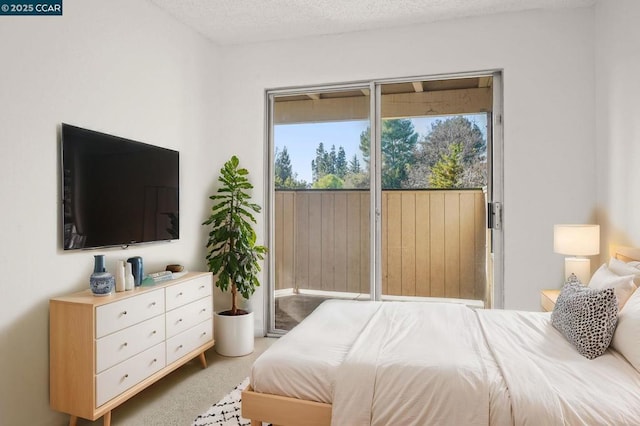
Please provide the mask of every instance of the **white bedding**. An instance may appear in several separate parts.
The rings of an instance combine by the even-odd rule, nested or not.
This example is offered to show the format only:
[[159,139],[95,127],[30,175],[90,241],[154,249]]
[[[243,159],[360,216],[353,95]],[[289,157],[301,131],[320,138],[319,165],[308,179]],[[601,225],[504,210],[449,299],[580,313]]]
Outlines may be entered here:
[[337,372],[332,411],[332,425],[399,425],[403,424],[428,425],[432,424],[487,425],[489,421],[489,397],[487,373],[483,360],[478,355],[482,337],[475,314],[463,305],[453,304],[436,305],[425,303],[386,302],[380,306],[354,344]]
[[514,425],[640,425],[640,373],[617,352],[609,348],[601,357],[590,360],[579,354],[571,345],[550,323],[550,314],[527,312],[492,310],[478,310],[478,314],[490,349],[499,364],[509,390]]
[[308,317],[292,330],[275,343],[254,362],[251,374],[251,384],[253,389],[262,392],[327,403],[331,403],[333,399],[333,383],[335,372],[342,362],[356,339],[365,327],[371,316],[379,308],[379,302],[360,302],[355,306],[349,301],[330,300],[323,303]]
[[368,302],[330,301],[324,303],[297,327],[279,340],[255,362],[251,376],[252,387],[257,391],[334,404],[332,418],[335,425],[378,424],[489,424],[493,425],[586,424],[640,424],[640,374],[620,355],[611,349],[594,361],[584,358],[551,326],[548,313],[489,310],[474,311],[460,305],[414,302]]

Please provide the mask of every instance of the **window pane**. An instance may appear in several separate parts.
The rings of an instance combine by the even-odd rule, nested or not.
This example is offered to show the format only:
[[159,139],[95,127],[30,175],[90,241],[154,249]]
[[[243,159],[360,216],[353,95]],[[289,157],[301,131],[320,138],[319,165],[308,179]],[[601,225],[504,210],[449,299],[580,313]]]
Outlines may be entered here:
[[325,300],[333,298],[368,299],[370,294],[370,207],[368,158],[369,148],[369,102],[368,89],[350,90],[275,97],[273,114],[274,189],[275,250],[274,325],[276,330],[290,330]]
[[487,80],[465,78],[439,81],[420,81],[382,85],[380,148],[382,156],[381,177],[382,186],[381,201],[381,239],[382,299],[408,299],[421,297],[468,300],[472,304],[482,305],[486,291],[486,203],[485,190],[488,180],[487,153],[487,112],[491,107],[491,91],[479,88],[480,84],[487,84]]

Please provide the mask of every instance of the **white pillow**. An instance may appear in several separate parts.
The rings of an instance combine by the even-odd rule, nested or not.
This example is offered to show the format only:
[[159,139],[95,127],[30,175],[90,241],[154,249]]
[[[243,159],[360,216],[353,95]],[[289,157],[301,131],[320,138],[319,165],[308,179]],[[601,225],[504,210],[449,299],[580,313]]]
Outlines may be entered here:
[[611,344],[614,349],[620,353],[640,372],[640,291],[636,291],[628,300],[623,310],[619,313],[617,325]]
[[609,262],[609,269],[616,274],[621,276],[630,275],[634,275],[634,282],[636,285],[640,285],[640,269],[636,265],[640,262],[632,262],[626,263],[616,258],[612,257]]
[[589,283],[590,288],[599,290],[613,288],[617,298],[619,311],[622,309],[629,298],[637,288],[633,281],[634,275],[628,275],[620,276],[610,270],[604,263],[594,274]]

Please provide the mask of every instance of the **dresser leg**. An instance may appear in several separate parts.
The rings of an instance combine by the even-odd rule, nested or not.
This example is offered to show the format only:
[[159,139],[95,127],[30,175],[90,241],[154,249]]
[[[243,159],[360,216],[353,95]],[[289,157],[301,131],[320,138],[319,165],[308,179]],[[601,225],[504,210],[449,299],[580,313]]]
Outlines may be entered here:
[[69,426],[77,426],[77,416],[71,415],[70,418],[69,422]]
[[207,368],[207,364],[204,352],[202,352],[199,356],[200,361],[202,365],[202,369]]
[[103,419],[103,426],[111,426],[111,411],[108,411],[104,414]]

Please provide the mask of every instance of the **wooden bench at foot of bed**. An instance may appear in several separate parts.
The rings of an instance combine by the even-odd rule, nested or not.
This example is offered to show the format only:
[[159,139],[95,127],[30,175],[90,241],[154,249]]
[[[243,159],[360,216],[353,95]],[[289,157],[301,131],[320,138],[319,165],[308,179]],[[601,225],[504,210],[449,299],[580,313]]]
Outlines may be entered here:
[[256,392],[249,386],[242,393],[242,400],[241,405],[243,418],[251,420],[251,426],[261,426],[261,422],[265,422],[280,426],[329,426],[331,423],[332,406],[329,404],[270,394]]

